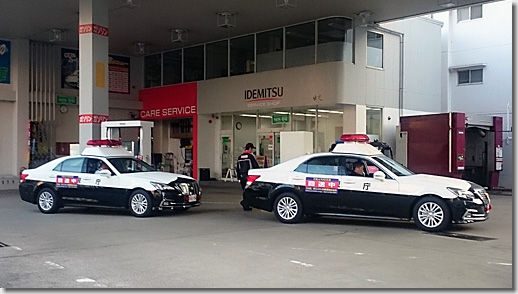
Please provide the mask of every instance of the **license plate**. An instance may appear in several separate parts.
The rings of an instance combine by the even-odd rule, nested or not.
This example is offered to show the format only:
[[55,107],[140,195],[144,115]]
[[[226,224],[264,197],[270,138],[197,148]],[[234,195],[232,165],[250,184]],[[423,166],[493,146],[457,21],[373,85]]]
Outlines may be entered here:
[[189,202],[195,202],[197,199],[197,195],[189,195]]

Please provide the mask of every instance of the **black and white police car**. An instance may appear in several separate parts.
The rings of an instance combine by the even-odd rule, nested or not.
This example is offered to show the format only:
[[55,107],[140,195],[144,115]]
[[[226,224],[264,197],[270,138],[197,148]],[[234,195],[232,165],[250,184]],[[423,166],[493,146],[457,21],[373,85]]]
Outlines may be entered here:
[[[474,183],[459,179],[425,174],[415,174],[404,166],[383,154],[376,148],[369,144],[369,137],[361,134],[343,134],[340,143],[330,152],[304,155],[269,168],[250,170],[243,196],[251,207],[273,212],[278,220],[284,223],[297,223],[306,215],[315,216],[343,216],[406,220],[413,219],[418,228],[427,231],[443,231],[452,223],[461,224],[487,220],[491,207],[489,194],[484,188]],[[358,161],[362,164],[365,172],[364,176],[351,175],[352,167]]]
[[145,162],[136,158],[122,146],[121,141],[111,140],[90,140],[81,155],[67,156],[55,159],[36,168],[23,170],[20,175],[19,192],[22,200],[37,205],[40,211],[44,213],[55,213],[63,206],[104,207],[116,207],[129,208],[132,214],[137,217],[149,216],[154,210],[186,210],[192,207],[199,206],[202,194],[199,184],[194,178],[178,174],[157,171],[151,166]]

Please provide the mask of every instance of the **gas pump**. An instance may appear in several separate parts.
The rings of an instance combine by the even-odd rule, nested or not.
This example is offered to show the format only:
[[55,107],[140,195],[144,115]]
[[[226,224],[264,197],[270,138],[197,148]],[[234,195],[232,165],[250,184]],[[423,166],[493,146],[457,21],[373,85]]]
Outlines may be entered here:
[[152,129],[155,123],[148,121],[107,121],[101,123],[101,139],[111,139],[125,141],[121,139],[121,128],[139,128],[139,135],[136,144],[133,141],[131,142],[133,146],[129,148],[133,155],[137,157],[150,164],[152,164]]

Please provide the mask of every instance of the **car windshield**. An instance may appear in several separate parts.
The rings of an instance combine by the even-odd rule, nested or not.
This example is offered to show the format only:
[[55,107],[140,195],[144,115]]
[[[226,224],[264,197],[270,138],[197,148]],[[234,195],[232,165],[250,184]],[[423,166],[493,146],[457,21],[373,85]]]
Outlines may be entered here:
[[156,171],[156,169],[151,166],[143,161],[138,159],[129,157],[128,158],[124,157],[126,158],[112,158],[108,159],[109,162],[114,166],[115,166],[118,171],[123,174],[126,173],[147,172]]
[[372,157],[373,159],[398,176],[406,176],[413,175],[414,173],[404,166],[398,162],[386,156],[382,155],[378,156],[374,156]]

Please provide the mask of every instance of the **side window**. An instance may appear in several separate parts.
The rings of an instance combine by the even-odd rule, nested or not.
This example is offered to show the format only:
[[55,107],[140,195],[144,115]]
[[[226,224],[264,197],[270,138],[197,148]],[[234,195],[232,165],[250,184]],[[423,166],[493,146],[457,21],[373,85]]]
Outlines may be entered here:
[[86,173],[95,174],[97,170],[101,167],[102,161],[98,159],[88,158],[87,161],[86,169]]
[[367,176],[372,177],[375,172],[379,170],[379,168],[372,162],[368,160],[365,161],[367,168],[366,172]]
[[313,158],[306,162],[307,168],[307,173],[315,174],[330,175],[340,175],[344,174],[344,169],[342,165],[340,165],[340,157],[336,156],[325,156],[321,157]]
[[345,170],[345,174],[348,175],[352,175],[354,172],[354,166],[353,168],[354,163],[361,159],[353,157],[352,157],[345,157],[344,161]]
[[61,169],[58,171],[67,172],[82,173],[83,169],[84,158],[73,158],[64,161],[53,170],[57,170],[58,167],[61,166]]

